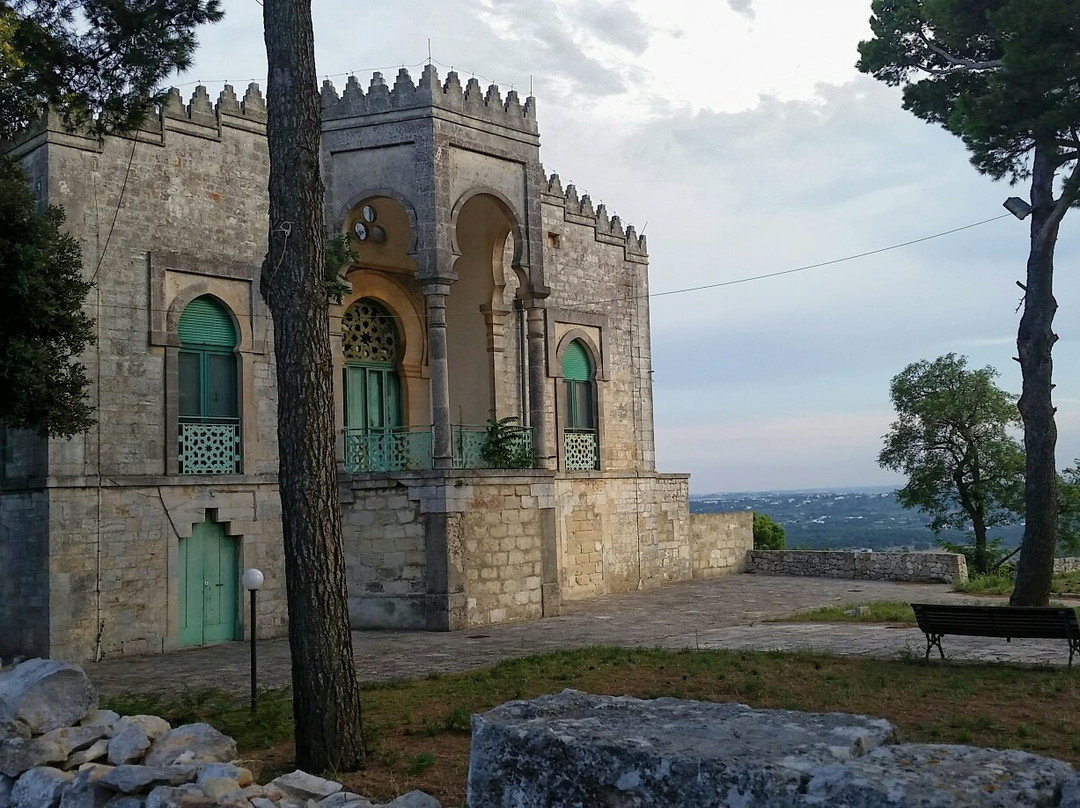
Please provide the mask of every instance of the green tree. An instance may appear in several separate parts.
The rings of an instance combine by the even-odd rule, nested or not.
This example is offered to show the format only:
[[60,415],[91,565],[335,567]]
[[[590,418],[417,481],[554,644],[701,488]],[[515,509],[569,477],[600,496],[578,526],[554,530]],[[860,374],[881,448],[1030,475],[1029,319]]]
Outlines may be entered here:
[[85,368],[75,360],[94,338],[92,319],[80,309],[91,284],[82,278],[82,259],[79,244],[61,230],[65,218],[61,208],[49,206],[40,211],[24,171],[16,164],[0,158],[0,422],[10,427],[31,429],[43,436],[70,436],[86,430],[93,422],[92,410],[87,401]]
[[946,527],[971,528],[974,535],[972,559],[975,573],[987,573],[993,561],[988,548],[987,531],[992,526],[1013,521],[1022,507],[1024,456],[1020,443],[1008,434],[1008,429],[1019,424],[1014,397],[995,385],[996,370],[989,366],[979,370],[968,370],[966,358],[950,353],[931,362],[924,360],[909,365],[891,381],[890,396],[898,417],[891,426],[877,461],[881,466],[906,474],[908,482],[896,495],[902,506],[919,509],[932,517],[928,526],[937,534]]
[[197,43],[195,33],[197,26],[222,19],[220,0],[155,0],[151,2],[122,2],[118,0],[9,0],[0,6],[0,141],[25,128],[46,103],[53,106],[71,125],[90,126],[100,133],[135,130],[153,101],[161,99],[159,84],[173,72],[188,68]]
[[785,550],[785,530],[782,525],[774,521],[768,515],[753,513],[753,532],[754,550]]
[[321,103],[316,80],[310,0],[263,0],[264,36],[268,60],[267,133],[270,162],[268,251],[262,267],[261,291],[273,316],[275,357],[278,383],[279,488],[282,507],[297,766],[313,771],[356,770],[364,760],[360,693],[353,660],[337,478],[332,401],[333,395],[323,208],[324,188],[320,172]]
[[1030,180],[1031,221],[1023,313],[1016,340],[1024,384],[1018,404],[1023,423],[1026,459],[1024,544],[1011,603],[1034,607],[1048,603],[1057,530],[1056,426],[1052,401],[1052,348],[1057,339],[1051,327],[1057,306],[1053,293],[1054,252],[1060,224],[1066,212],[1080,200],[1080,126],[1080,47],[1076,46],[1080,22],[1080,5],[1074,0],[872,0],[872,39],[860,43],[859,69],[888,84],[903,86],[903,106],[922,120],[939,125],[962,139],[977,170],[996,179]]

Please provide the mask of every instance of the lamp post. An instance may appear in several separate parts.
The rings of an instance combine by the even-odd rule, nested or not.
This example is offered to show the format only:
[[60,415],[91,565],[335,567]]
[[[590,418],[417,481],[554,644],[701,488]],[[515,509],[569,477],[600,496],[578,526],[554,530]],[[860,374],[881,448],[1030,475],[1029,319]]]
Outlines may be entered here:
[[249,568],[242,575],[242,586],[249,591],[250,597],[250,657],[251,699],[250,708],[253,715],[256,711],[257,705],[256,656],[256,593],[264,582],[264,575],[258,568]]

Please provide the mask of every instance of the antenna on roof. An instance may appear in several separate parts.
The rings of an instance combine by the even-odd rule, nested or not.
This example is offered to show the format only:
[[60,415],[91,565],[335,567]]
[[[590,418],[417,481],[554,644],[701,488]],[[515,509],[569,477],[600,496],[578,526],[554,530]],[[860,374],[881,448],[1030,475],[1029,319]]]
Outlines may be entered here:
[[530,81],[530,84],[529,95],[532,96],[534,95],[533,90],[533,76],[531,73],[529,77]]
[[428,65],[431,65],[432,61],[431,50],[431,39],[429,38],[427,39],[428,53]]

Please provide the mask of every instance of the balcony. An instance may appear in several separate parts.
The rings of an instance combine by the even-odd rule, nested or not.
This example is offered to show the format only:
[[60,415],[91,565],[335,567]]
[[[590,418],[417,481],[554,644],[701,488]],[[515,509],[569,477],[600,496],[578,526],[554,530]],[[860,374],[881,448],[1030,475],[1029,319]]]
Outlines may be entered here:
[[204,474],[241,474],[241,424],[238,418],[185,417],[180,418],[178,441],[179,473],[187,475]]
[[597,429],[566,428],[564,432],[564,445],[565,467],[567,471],[599,470],[599,457]]
[[[426,470],[433,468],[432,433],[430,428],[398,427],[382,430],[344,429],[345,470],[350,473]],[[531,430],[526,427],[500,425],[498,435],[493,437],[492,426],[453,425],[451,429],[451,450],[454,469],[513,468],[532,468],[532,449]]]

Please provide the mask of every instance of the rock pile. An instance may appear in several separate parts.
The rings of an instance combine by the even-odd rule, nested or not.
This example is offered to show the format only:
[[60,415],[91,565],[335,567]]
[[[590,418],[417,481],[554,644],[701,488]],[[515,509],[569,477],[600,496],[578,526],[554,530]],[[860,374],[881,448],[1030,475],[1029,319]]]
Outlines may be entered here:
[[[34,659],[0,671],[0,808],[315,808],[377,808],[373,802],[344,790],[341,784],[299,771],[284,775],[262,786],[254,783],[252,772],[236,763],[236,743],[205,722],[173,727],[162,718],[148,715],[124,716],[97,708],[96,692],[80,667],[56,660]],[[437,799],[418,791],[398,798],[384,808],[440,808]]]

